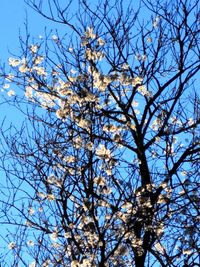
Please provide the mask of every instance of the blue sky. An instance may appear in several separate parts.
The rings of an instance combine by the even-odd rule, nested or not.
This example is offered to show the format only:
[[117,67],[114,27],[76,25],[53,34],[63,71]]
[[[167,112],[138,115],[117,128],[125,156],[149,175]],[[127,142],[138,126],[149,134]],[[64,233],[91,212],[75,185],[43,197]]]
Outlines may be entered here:
[[28,6],[24,2],[24,0],[2,0],[0,3],[0,37],[1,35],[0,42],[0,63],[5,62],[10,55],[8,51],[18,54],[19,52],[19,32],[21,31],[23,32],[25,28],[26,16],[27,14],[28,22],[28,28],[31,36],[38,37],[44,33],[44,29],[48,24],[49,29],[53,29],[62,27],[62,25],[55,24],[50,22],[45,19],[40,15],[35,12]]
[[[24,26],[26,15],[26,10],[27,12],[29,21],[30,21],[29,25],[31,25],[31,31],[33,31],[33,34],[39,31],[41,27],[39,16],[33,12],[25,5],[24,0],[9,0],[7,1],[0,1],[0,34],[1,38],[0,45],[0,63],[1,65],[7,62],[7,59],[12,55],[9,53],[19,54],[20,47],[19,46],[19,35],[20,29],[23,31],[25,27]],[[16,113],[16,109],[13,108],[5,104],[6,105],[0,105],[0,123],[6,115],[6,120],[9,125],[10,122],[17,123],[23,121],[19,113]],[[0,104],[2,101],[1,94],[4,92],[0,92]]]
[[24,25],[26,21],[26,13],[28,20],[28,27],[32,36],[39,36],[43,32],[46,22],[44,19],[24,3],[24,0],[10,0],[6,1],[0,1],[0,34],[1,38],[0,47],[0,59],[1,63],[6,61],[9,56],[9,51],[18,54],[19,52],[19,32],[24,31],[25,27]]
[[[0,26],[1,24],[0,31],[1,40],[0,45],[0,56],[1,62],[5,61],[8,56],[9,56],[8,49],[8,48],[14,52],[18,50],[19,46],[18,40],[19,32],[19,28],[22,28],[25,21],[25,5],[23,0],[11,1],[1,1],[0,6]],[[37,27],[37,24],[35,24],[35,27]]]
[[[60,25],[55,25],[38,14],[31,9],[28,5],[24,3],[24,0],[8,0],[6,1],[0,1],[0,41],[0,65],[7,64],[8,58],[13,55],[17,56],[20,55],[20,45],[19,38],[20,34],[25,38],[25,31],[26,17],[28,22],[28,29],[31,36],[37,38],[44,33],[45,26],[49,25],[49,30],[54,28]],[[14,107],[10,106],[7,104],[1,104],[4,101],[2,97],[6,94],[2,92],[2,88],[1,86],[0,91],[0,125],[2,121],[6,116],[6,125],[12,123],[16,126],[20,127],[21,123],[23,122],[24,118],[21,113],[17,111]],[[9,88],[12,89],[16,88]]]

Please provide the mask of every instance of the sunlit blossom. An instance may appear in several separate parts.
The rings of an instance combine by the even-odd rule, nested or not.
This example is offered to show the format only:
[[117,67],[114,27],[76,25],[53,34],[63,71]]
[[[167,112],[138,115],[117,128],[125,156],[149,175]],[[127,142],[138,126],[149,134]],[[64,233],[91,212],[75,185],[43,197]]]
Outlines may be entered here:
[[6,89],[8,89],[10,86],[11,85],[7,83],[5,84],[4,84],[3,88]]
[[58,36],[54,34],[55,35],[51,35],[53,36],[51,37],[53,41],[57,42],[58,40]]
[[94,33],[94,29],[92,27],[88,27],[85,33],[85,37],[88,38],[95,39],[96,38],[96,34]]
[[98,45],[102,46],[106,43],[105,42],[103,39],[99,38],[97,39]]
[[16,247],[16,243],[15,242],[11,242],[8,244],[8,248],[11,250],[15,248]]
[[103,159],[108,160],[111,158],[112,154],[110,150],[108,149],[106,149],[105,145],[101,144],[100,144],[98,148],[97,148],[95,152],[98,157]]
[[37,46],[39,45],[32,45],[30,46],[30,50],[32,53],[36,53],[37,52],[39,47]]
[[14,58],[9,58],[8,62],[10,66],[15,67],[19,65],[20,65],[21,61],[21,60]]
[[34,247],[34,241],[30,240],[28,240],[27,243],[27,245],[32,247],[33,245]]
[[34,261],[31,263],[30,263],[28,267],[36,267],[36,262]]
[[31,206],[28,210],[29,213],[32,217],[34,215],[35,211]]
[[8,96],[10,97],[16,95],[15,91],[13,90],[9,90],[7,93]]

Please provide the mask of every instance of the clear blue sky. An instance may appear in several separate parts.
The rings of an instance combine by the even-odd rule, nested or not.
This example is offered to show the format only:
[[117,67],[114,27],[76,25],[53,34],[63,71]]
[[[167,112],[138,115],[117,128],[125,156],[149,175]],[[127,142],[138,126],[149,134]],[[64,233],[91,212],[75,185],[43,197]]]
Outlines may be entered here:
[[[0,47],[0,56],[1,62],[5,61],[9,54],[8,53],[8,48],[14,52],[17,52],[19,45],[18,40],[19,32],[19,28],[23,28],[23,24],[25,21],[25,5],[23,0],[9,0],[7,1],[1,1],[0,4],[0,34],[1,38]],[[37,24],[33,25],[36,29],[37,25]]]
[[43,34],[45,26],[48,25],[49,29],[64,28],[62,25],[55,24],[48,21],[34,11],[24,3],[24,0],[1,0],[0,3],[0,63],[4,62],[9,57],[8,48],[12,52],[18,54],[19,52],[19,29],[23,32],[25,28],[24,24],[26,20],[26,13],[28,20],[28,26],[31,36],[38,37]]
[[[28,18],[28,27],[32,36],[38,36],[43,33],[45,27],[47,23],[47,21],[35,12],[29,7],[24,3],[24,0],[2,0],[0,3],[0,59],[1,63],[5,61],[9,56],[9,51],[18,54],[19,52],[19,33],[20,29],[23,32],[25,28],[24,24],[26,20],[26,13]],[[48,25],[52,26],[48,21]]]

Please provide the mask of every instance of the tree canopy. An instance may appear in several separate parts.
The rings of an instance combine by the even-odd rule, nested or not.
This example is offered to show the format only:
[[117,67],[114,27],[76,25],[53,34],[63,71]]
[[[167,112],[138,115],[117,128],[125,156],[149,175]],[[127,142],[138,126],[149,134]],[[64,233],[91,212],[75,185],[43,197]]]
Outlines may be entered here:
[[104,0],[92,3],[88,1],[26,0],[29,6],[44,17],[57,25],[63,24],[63,31],[53,31],[47,29],[43,38],[33,38],[27,28],[27,35],[20,38],[21,49],[18,56],[8,58],[10,71],[1,70],[2,81],[11,103],[25,114],[26,119],[21,128],[12,126],[6,128],[2,126],[1,135],[1,167],[7,176],[2,183],[2,193],[0,211],[1,223],[6,225],[8,233],[4,241],[9,247],[1,257],[1,266],[22,266],[35,267],[44,266],[98,267],[127,266],[146,267],[199,266],[199,198],[200,142],[200,101],[199,88],[200,50],[200,31],[199,27],[200,13],[198,0],[166,0],[158,1],[144,0],[140,1]]

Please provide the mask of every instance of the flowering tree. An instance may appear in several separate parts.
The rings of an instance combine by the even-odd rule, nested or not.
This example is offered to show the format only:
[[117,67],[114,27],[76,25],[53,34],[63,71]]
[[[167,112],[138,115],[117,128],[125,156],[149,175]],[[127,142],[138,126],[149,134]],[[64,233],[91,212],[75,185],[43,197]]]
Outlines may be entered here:
[[[199,83],[197,76],[200,67],[199,0],[157,1],[144,0],[135,7],[125,1],[102,1],[96,6],[84,0],[78,1],[76,13],[72,4],[65,2],[66,7],[58,0],[46,1],[26,0],[34,10],[55,23],[63,24],[67,32],[45,34],[45,38],[21,41],[22,55],[8,59],[11,72],[5,75],[4,87],[16,106],[26,113],[27,119],[21,129],[11,127],[2,131],[2,167],[6,173],[6,189],[2,191],[5,195],[1,202],[1,222],[7,224],[9,230],[6,241],[10,250],[6,252],[11,261],[6,265],[4,257],[2,266],[89,266],[198,266],[199,181],[200,143],[199,129],[200,121],[200,112]],[[16,92],[8,88],[17,84]]]

